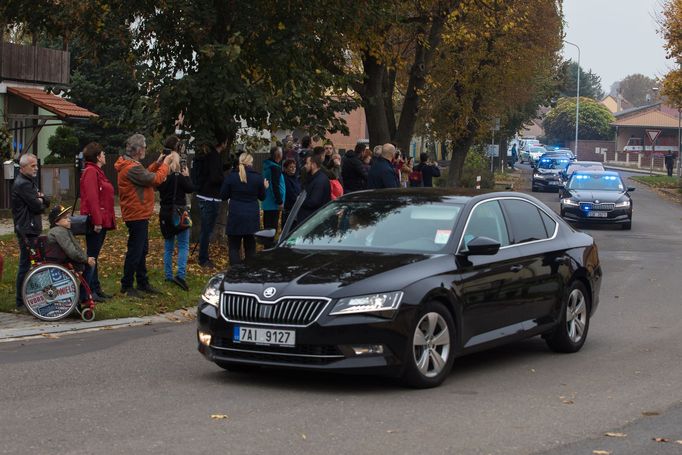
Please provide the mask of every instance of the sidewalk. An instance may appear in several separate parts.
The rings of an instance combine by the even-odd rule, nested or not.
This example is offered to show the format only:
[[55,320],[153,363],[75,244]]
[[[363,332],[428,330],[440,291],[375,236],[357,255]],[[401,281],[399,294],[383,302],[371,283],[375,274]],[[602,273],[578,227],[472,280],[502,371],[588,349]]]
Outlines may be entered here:
[[22,338],[37,337],[56,338],[60,335],[75,333],[110,329],[162,323],[177,323],[191,321],[196,318],[196,308],[182,309],[171,313],[142,317],[136,317],[86,322],[70,317],[60,321],[52,322],[41,321],[31,315],[25,314],[0,313],[0,342],[12,341]]

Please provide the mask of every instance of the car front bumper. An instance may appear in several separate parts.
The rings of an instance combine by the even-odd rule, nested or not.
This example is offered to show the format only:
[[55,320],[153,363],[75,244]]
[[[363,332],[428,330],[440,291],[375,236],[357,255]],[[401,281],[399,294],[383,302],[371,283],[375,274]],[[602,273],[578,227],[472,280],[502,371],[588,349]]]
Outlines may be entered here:
[[632,219],[632,210],[630,207],[626,208],[616,208],[606,212],[606,217],[594,217],[589,215],[590,211],[584,211],[579,207],[569,206],[562,204],[561,209],[561,216],[568,221],[584,223],[607,224],[621,224],[630,223]]
[[[271,326],[267,328],[295,331],[296,346],[290,347],[234,342],[233,337],[234,326],[249,327],[263,327],[264,324],[226,321],[216,308],[202,301],[198,306],[197,331],[212,336],[208,345],[198,341],[198,349],[208,360],[224,364],[261,366],[298,369],[398,376],[402,373],[404,362],[403,357],[411,353],[407,331],[413,318],[412,309],[402,307],[392,320],[369,315],[353,315],[330,317],[323,313],[317,321],[305,327]],[[355,347],[381,347],[381,353],[356,354]]]
[[558,178],[541,179],[533,178],[532,182],[532,186],[539,190],[548,191],[558,191],[561,183],[560,179]]

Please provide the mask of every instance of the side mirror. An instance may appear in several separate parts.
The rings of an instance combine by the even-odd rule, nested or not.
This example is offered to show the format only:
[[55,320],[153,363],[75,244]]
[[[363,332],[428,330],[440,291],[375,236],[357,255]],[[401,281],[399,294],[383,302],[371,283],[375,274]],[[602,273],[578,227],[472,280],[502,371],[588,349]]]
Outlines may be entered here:
[[628,192],[632,192],[635,191],[636,188],[634,187],[628,187],[627,190]]
[[492,255],[496,254],[501,246],[499,242],[490,238],[482,236],[478,236],[471,240],[467,245],[467,249],[465,252],[466,255]]
[[276,234],[276,229],[267,229],[263,230],[257,231],[254,235],[257,241],[265,245],[270,246],[274,243],[274,239]]

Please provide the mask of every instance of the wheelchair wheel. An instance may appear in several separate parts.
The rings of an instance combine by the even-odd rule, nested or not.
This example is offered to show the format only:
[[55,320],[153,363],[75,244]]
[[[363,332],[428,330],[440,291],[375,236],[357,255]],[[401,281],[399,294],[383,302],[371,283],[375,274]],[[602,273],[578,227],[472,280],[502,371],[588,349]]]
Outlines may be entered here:
[[95,311],[91,308],[83,308],[81,311],[81,317],[83,321],[88,322],[93,321],[95,317]]
[[29,312],[39,319],[46,321],[55,321],[67,317],[76,307],[79,301],[79,280],[75,275],[62,265],[56,264],[43,264],[30,271],[25,277],[22,290],[24,303]]

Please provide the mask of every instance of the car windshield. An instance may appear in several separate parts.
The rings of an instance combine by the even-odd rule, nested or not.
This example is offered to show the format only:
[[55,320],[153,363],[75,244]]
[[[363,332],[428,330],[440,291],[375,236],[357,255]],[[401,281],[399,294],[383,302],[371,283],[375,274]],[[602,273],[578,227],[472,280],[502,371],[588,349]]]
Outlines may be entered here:
[[598,174],[575,174],[571,179],[568,186],[568,189],[579,190],[602,190],[623,191],[624,187],[621,179],[618,175]]
[[398,198],[391,200],[369,201],[335,201],[322,208],[291,233],[283,243],[283,247],[311,250],[350,250],[384,252],[412,252],[433,253],[441,251],[449,240],[462,208],[462,204],[444,203],[440,199],[415,201],[407,198]]
[[574,172],[581,171],[603,171],[604,169],[601,164],[596,163],[594,164],[571,164],[567,170],[568,176]]
[[540,159],[538,164],[538,168],[543,169],[563,169],[567,167],[570,162],[569,158],[559,157],[544,157]]
[[546,149],[545,149],[542,147],[532,147],[531,150],[532,153],[546,153]]

